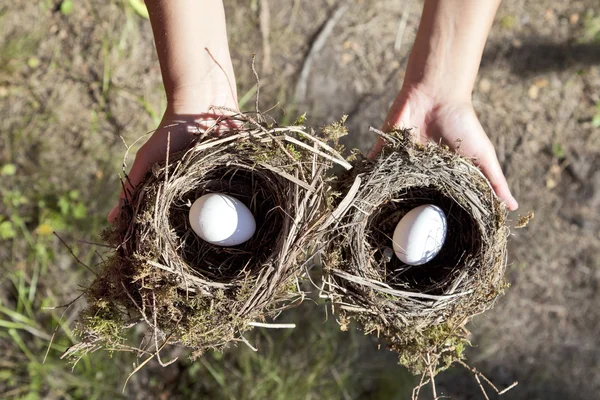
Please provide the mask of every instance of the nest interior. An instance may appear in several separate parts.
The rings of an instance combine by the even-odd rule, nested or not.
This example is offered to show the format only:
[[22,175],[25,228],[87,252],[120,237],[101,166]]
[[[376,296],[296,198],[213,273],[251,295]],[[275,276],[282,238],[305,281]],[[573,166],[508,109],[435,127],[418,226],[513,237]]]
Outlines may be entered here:
[[[222,349],[232,341],[243,340],[242,332],[258,322],[300,302],[303,297],[298,282],[306,252],[316,238],[319,223],[328,211],[330,189],[325,173],[335,163],[351,168],[335,148],[326,143],[332,136],[318,138],[299,126],[281,127],[269,126],[243,114],[230,117],[240,128],[223,136],[200,139],[186,151],[170,155],[168,162],[155,165],[122,208],[118,223],[103,236],[117,251],[103,266],[86,292],[88,306],[79,319],[78,328],[82,341],[69,349],[64,356],[78,356],[97,349],[130,350],[136,347],[126,344],[127,332],[136,325],[146,326],[146,335],[137,350],[158,352],[166,344],[182,344],[195,350],[193,356],[198,356],[208,349]],[[190,229],[188,215],[191,204],[200,196],[212,192],[226,193],[238,199],[248,207],[256,219],[257,230],[250,240],[238,246],[222,247],[204,242]],[[338,135],[346,130],[342,124],[333,124],[330,128]]]
[[[370,248],[374,251],[373,257],[380,267],[377,271],[377,278],[385,282],[393,288],[415,290],[421,293],[444,294],[444,290],[453,279],[454,275],[459,271],[461,258],[469,254],[477,254],[480,250],[481,244],[479,227],[469,214],[453,200],[442,193],[434,187],[403,187],[399,192],[394,194],[392,199],[384,198],[365,223],[370,228],[366,235],[366,240]],[[447,232],[446,239],[438,255],[426,264],[413,266],[407,265],[394,256],[390,256],[393,233],[397,224],[410,210],[425,204],[432,204],[441,208],[447,220]]]
[[[468,334],[463,325],[472,317],[489,309],[505,287],[506,245],[509,231],[505,223],[506,209],[494,194],[489,184],[478,168],[469,160],[461,157],[446,147],[433,144],[422,145],[413,141],[408,130],[385,135],[387,144],[376,160],[358,159],[354,171],[341,181],[345,187],[352,187],[333,213],[340,217],[332,228],[332,238],[325,260],[325,283],[331,298],[339,311],[343,327],[352,319],[357,320],[367,334],[374,332],[388,340],[391,348],[399,353],[401,363],[417,373],[444,368],[461,358]],[[422,204],[435,204],[443,210],[447,218],[447,236],[440,253],[429,262],[419,266],[409,266],[398,259],[392,251],[392,236],[397,223],[408,211]]]
[[[277,241],[273,239],[283,230],[286,210],[286,182],[273,175],[270,171],[258,168],[254,170],[238,166],[234,168],[217,167],[204,173],[198,177],[197,185],[186,193],[181,193],[170,206],[169,223],[181,244],[180,255],[185,263],[195,272],[215,282],[229,283],[239,278],[240,274],[257,272],[268,259],[272,257],[277,248]],[[190,227],[188,216],[190,205],[198,198],[208,193],[225,193],[237,199],[249,208],[259,228],[250,240],[238,246],[224,247],[210,244],[199,238]]]

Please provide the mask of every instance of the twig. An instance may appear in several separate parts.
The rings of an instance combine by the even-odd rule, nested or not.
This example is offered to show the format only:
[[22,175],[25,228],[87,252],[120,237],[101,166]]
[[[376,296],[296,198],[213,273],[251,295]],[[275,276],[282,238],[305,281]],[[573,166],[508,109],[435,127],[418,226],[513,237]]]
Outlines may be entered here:
[[251,345],[247,339],[242,335],[240,333],[240,337],[243,343],[244,342],[252,351],[257,352],[258,350],[258,349]]
[[[204,280],[195,276],[188,274],[184,274],[185,279],[187,279],[198,284],[203,285],[210,286],[223,289],[228,288],[230,285],[224,283],[209,281]],[[173,269],[153,261],[147,260],[148,264],[163,270],[180,275],[182,273]]]
[[97,246],[109,248],[113,248],[113,246],[108,245],[104,243],[100,243],[88,241],[80,239],[75,240],[79,243],[87,244]]
[[172,360],[166,363],[163,362],[160,357],[160,352],[158,344],[158,332],[159,334],[157,320],[156,301],[154,292],[152,292],[153,300],[153,309],[154,331],[154,340],[155,342],[157,359],[162,367],[166,367],[172,364],[177,361],[178,357],[176,357]]
[[352,169],[352,165],[342,159],[337,159],[334,157],[321,151],[314,148],[288,135],[284,135],[284,140],[288,141],[313,152],[333,162],[342,166],[347,170]]
[[[138,310],[141,314],[146,323],[147,323],[149,327],[153,327],[154,329],[154,326],[147,318],[144,312],[133,298],[122,281],[120,281],[120,283],[124,290],[127,296]],[[143,298],[142,301],[143,303]]]
[[[126,170],[127,166],[127,160],[130,150],[134,146],[148,135],[156,131],[157,130],[153,130],[146,133],[138,138],[130,145],[128,145],[123,137],[119,135],[124,144],[126,148],[126,152],[125,152],[122,164],[122,171],[125,178],[124,180],[119,175],[123,193],[126,199],[130,200],[133,193],[129,192],[133,185],[130,180]],[[126,188],[124,181],[129,183],[129,188]]]
[[461,360],[457,360],[458,363],[473,373],[482,391],[488,400],[489,400],[481,383],[480,377],[494,389],[499,396],[504,394],[513,388],[518,385],[518,381],[513,382],[511,385],[501,391],[483,374],[475,368],[471,367]]
[[68,303],[64,305],[56,306],[45,307],[41,307],[42,310],[52,310],[60,308],[67,308],[81,298],[85,293],[86,292],[82,292],[82,293],[75,298],[75,299]]
[[130,151],[132,147],[136,145],[137,143],[138,142],[142,140],[147,136],[152,133],[156,131],[154,130],[153,130],[146,133],[135,140],[131,145],[127,145],[124,138],[123,137],[119,135],[122,141],[126,148],[126,149],[123,160],[122,167],[122,171],[126,176],[127,159]]
[[339,152],[330,146],[326,143],[316,138],[313,131],[313,135],[309,134],[304,127],[300,126],[287,126],[289,127],[276,128],[272,128],[273,132],[293,132],[298,133],[301,137],[306,138],[311,140],[317,144],[322,148],[333,154],[338,159],[337,163],[343,166],[347,169],[349,169],[352,167]]
[[360,176],[357,176],[354,181],[354,182],[350,188],[347,192],[345,197],[331,214],[323,225],[319,230],[324,230],[328,228],[333,222],[338,221],[344,216],[349,207],[352,203],[360,187],[362,181]]
[[95,248],[94,252],[100,259],[101,261],[98,263],[94,265],[94,267],[104,263],[106,262],[106,260]]
[[433,370],[431,361],[429,352],[427,355],[427,364],[429,372],[431,383],[433,398],[435,400],[437,399],[436,385],[434,379],[435,375]]
[[290,323],[284,323],[280,324],[272,323],[249,322],[248,322],[248,325],[255,327],[269,328],[276,329],[292,329],[296,328],[296,324]]
[[63,312],[60,317],[56,327],[53,332],[53,333],[50,338],[46,352],[43,359],[42,364],[44,364],[46,360],[56,334],[59,328],[63,318],[65,314],[68,310],[70,306],[70,305],[74,303],[72,302]]
[[358,284],[370,287],[384,293],[411,298],[421,298],[433,300],[449,299],[466,295],[472,292],[472,290],[451,295],[431,295],[423,293],[411,292],[391,289],[381,286],[383,283],[370,282],[362,278],[338,270],[334,270],[333,273],[340,277]]
[[210,50],[206,47],[205,46],[205,50],[221,70],[224,74],[228,82],[229,87],[230,91],[230,94],[234,100],[237,100],[235,95],[235,91],[229,76],[223,67],[216,59],[212,54]]
[[260,122],[260,118],[262,115],[259,109],[260,87],[260,79],[255,67],[255,60],[256,56],[254,53],[252,57],[251,68],[252,70],[256,80],[256,90],[255,103],[255,107],[257,115],[257,118]]
[[165,158],[165,183],[168,182],[169,164],[170,144],[171,138],[171,134],[170,129],[167,133],[167,146]]
[[504,394],[518,385],[518,382],[516,381],[514,382],[503,390],[499,392],[498,391],[498,395],[502,395]]
[[131,377],[147,364],[157,353],[163,349],[171,338],[171,335],[169,335],[157,351],[151,355],[139,365],[130,373],[125,382],[121,393],[125,393],[125,391],[127,384]]
[[301,180],[286,172],[282,169],[268,164],[267,163],[259,162],[258,164],[262,167],[267,169],[278,174],[287,179],[306,190],[312,192],[315,188],[310,187],[307,183]]
[[489,398],[479,378],[479,376],[480,375],[476,374],[474,376],[484,396],[486,400],[489,400]]
[[53,233],[62,243],[69,251],[73,257],[79,264],[83,266],[97,277],[98,277],[98,274],[85,264],[76,256],[72,250],[65,242],[57,233],[56,231],[53,231]]
[[426,371],[424,371],[421,376],[421,379],[418,385],[414,388],[413,387],[412,400],[418,400],[419,395],[421,387],[422,387],[428,383],[429,383],[430,380],[425,381]]

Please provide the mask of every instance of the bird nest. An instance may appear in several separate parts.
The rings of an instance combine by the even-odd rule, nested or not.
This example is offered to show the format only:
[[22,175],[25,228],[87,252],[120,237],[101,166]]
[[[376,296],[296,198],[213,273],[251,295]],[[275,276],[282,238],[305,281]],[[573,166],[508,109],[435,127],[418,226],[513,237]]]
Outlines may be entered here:
[[[117,251],[103,266],[86,293],[88,305],[80,317],[78,329],[84,339],[65,354],[77,356],[103,347],[115,350],[133,350],[126,342],[127,331],[135,326],[142,326],[147,332],[137,350],[157,354],[165,344],[180,344],[194,349],[193,358],[210,349],[222,349],[233,341],[245,341],[241,333],[253,326],[262,325],[267,317],[273,317],[284,309],[298,304],[304,298],[297,279],[302,273],[307,250],[313,242],[318,228],[329,208],[330,190],[324,173],[335,163],[351,168],[333,147],[300,126],[280,127],[267,126],[246,115],[239,114],[220,122],[231,126],[232,119],[240,128],[218,138],[207,133],[186,151],[169,155],[167,161],[154,166],[123,206],[117,224],[104,236]],[[249,208],[256,220],[257,231],[249,241],[235,247],[220,247],[201,240],[190,227],[188,215],[191,204],[200,196],[214,191],[233,196]],[[335,124],[323,131],[332,135],[346,132],[342,124]]]
[[[375,160],[359,159],[351,173],[339,183],[349,189],[329,219],[336,221],[327,228],[330,232],[324,259],[324,288],[340,315],[339,321],[344,329],[351,318],[358,321],[365,333],[373,333],[386,339],[392,349],[399,353],[399,361],[414,372],[431,374],[462,358],[468,334],[464,326],[472,317],[490,308],[505,288],[506,247],[509,230],[505,223],[507,212],[478,168],[469,160],[458,155],[446,147],[431,143],[423,145],[412,141],[408,130],[389,134],[380,133],[388,142]],[[438,205],[447,216],[447,236],[440,253],[429,262],[418,266],[406,265],[396,257],[392,249],[392,236],[397,223],[409,210],[424,204]]]

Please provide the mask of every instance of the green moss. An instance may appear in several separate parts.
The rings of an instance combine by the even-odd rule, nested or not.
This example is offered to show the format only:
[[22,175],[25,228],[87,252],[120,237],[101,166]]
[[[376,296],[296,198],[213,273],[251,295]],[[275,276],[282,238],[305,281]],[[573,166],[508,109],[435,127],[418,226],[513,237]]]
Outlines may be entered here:
[[292,276],[283,286],[283,287],[282,291],[287,294],[294,294],[298,293],[298,287],[297,280]]
[[307,113],[305,112],[297,118],[293,124],[293,125],[297,126],[301,126],[305,124]]
[[235,297],[236,301],[242,302],[247,300],[251,295],[253,291],[253,284],[254,280],[252,279],[245,279],[242,283],[240,287],[236,290]]
[[106,300],[100,299],[86,310],[82,319],[83,324],[77,328],[77,333],[91,333],[96,336],[101,338],[107,343],[108,347],[117,345],[121,343],[125,340],[122,330],[124,324],[121,317],[121,313],[114,304]]
[[348,115],[344,115],[340,120],[340,121],[332,123],[323,127],[322,131],[326,139],[331,141],[336,142],[342,137],[348,134],[348,130],[345,124]]
[[399,353],[399,363],[407,367],[415,374],[420,374],[427,370],[427,354],[437,358],[438,362],[436,372],[443,371],[456,361],[464,359],[464,355],[465,347],[471,343],[464,337],[456,333],[454,329],[448,324],[440,324],[428,328],[420,332],[409,333],[408,336],[396,337],[396,341],[392,347]]
[[301,160],[302,156],[302,154],[295,148],[293,144],[288,144],[287,143],[286,148],[291,155],[297,160]]
[[343,193],[342,193],[338,191],[330,191],[326,194],[328,195],[325,197],[326,204],[328,209],[335,209],[343,197]]

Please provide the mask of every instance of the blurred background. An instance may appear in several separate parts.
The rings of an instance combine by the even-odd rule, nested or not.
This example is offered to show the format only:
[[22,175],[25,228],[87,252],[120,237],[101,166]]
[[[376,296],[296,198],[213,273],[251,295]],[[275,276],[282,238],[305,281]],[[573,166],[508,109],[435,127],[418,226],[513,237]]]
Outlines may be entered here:
[[[99,352],[84,357],[74,368],[58,357],[73,342],[71,329],[82,301],[67,309],[43,309],[72,302],[92,278],[52,233],[57,230],[84,264],[95,266],[107,249],[84,242],[100,242],[99,233],[119,191],[118,175],[126,146],[156,127],[166,106],[149,23],[141,0],[18,0],[0,2],[0,355],[0,399],[34,399],[407,399],[418,380],[396,364],[396,356],[353,327],[342,333],[324,304],[307,303],[282,317],[298,326],[292,331],[255,330],[247,337],[259,350],[255,352],[242,345],[189,363],[185,349],[172,351],[180,360],[165,369],[152,362],[132,377],[123,395],[121,389],[136,360],[135,354]],[[475,109],[494,144],[522,214],[534,209],[535,218],[526,229],[515,230],[510,245],[508,276],[512,286],[493,309],[470,323],[474,347],[467,352],[469,362],[501,388],[518,379],[519,385],[502,397],[510,399],[595,399],[600,391],[600,6],[597,0],[569,1],[507,0],[502,3],[486,47],[474,96]],[[366,150],[374,140],[367,128],[380,125],[401,83],[423,3],[416,0],[249,0],[226,2],[229,37],[242,109],[254,108],[255,80],[250,67],[254,52],[261,81],[261,109],[281,105],[272,113],[283,125],[307,111],[307,124],[317,127],[347,114],[351,133],[345,145]],[[471,372],[457,366],[436,377],[438,392],[456,399],[484,398]]]

